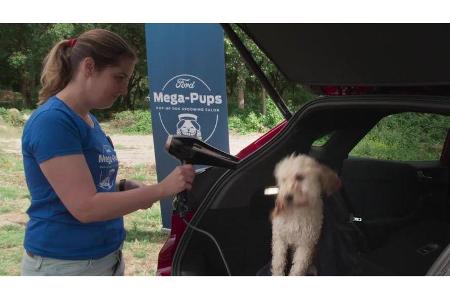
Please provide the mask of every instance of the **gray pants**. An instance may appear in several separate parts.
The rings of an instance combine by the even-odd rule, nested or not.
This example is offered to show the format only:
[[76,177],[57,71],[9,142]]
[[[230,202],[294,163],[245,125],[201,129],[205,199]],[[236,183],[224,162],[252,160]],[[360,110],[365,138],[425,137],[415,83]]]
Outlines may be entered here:
[[65,260],[49,258],[31,254],[24,251],[22,262],[21,276],[26,276],[106,276],[123,276],[125,267],[122,257],[122,251],[120,247],[119,249],[99,259],[87,260]]

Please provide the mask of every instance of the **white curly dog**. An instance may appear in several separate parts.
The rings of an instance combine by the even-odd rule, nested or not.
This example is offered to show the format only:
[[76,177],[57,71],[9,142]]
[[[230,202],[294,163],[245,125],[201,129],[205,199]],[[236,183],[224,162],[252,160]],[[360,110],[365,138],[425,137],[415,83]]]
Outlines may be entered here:
[[288,275],[305,275],[311,262],[315,246],[319,238],[321,231],[323,215],[322,209],[323,205],[322,200],[324,196],[328,196],[338,190],[341,185],[341,181],[334,171],[306,155],[296,155],[292,154],[281,161],[276,165],[274,174],[276,178],[279,190],[275,203],[275,207],[271,215],[272,223],[272,275],[277,276],[285,275],[287,260],[288,248],[293,252],[292,266]]

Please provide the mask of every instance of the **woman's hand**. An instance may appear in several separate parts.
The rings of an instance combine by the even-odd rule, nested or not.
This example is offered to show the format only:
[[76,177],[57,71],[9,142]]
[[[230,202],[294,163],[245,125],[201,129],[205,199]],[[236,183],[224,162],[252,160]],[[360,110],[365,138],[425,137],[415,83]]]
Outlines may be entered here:
[[167,196],[171,196],[185,190],[189,190],[192,188],[192,184],[195,176],[195,173],[192,165],[187,164],[180,166],[176,167],[165,179],[160,182],[160,185],[163,191]]

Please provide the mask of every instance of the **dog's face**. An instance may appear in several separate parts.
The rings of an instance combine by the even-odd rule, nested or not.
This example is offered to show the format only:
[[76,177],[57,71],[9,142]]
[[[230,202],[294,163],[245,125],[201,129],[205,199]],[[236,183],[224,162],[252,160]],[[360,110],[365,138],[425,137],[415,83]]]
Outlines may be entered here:
[[279,162],[275,168],[275,175],[279,189],[278,195],[276,201],[275,214],[279,211],[293,205],[296,206],[304,206],[315,205],[315,202],[322,201],[322,194],[329,195],[335,192],[340,186],[340,181],[337,175],[332,170],[325,166],[320,164],[311,157],[304,155],[292,155]]

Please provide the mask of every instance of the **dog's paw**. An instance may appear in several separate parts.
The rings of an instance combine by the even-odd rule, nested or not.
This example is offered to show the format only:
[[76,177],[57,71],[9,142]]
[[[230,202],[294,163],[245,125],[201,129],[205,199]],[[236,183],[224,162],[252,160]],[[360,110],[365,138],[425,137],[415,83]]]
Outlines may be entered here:
[[276,268],[272,268],[271,270],[272,276],[283,276],[285,275],[284,270],[284,266],[283,268],[277,267]]
[[305,275],[308,276],[318,276],[318,271],[315,265],[310,265],[307,270]]

